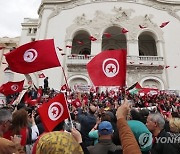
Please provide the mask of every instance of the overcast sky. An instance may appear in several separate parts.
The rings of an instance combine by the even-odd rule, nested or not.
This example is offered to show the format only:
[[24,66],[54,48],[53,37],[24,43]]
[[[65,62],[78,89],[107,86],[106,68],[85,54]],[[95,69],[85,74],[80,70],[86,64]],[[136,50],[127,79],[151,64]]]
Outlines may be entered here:
[[41,0],[0,0],[0,7],[1,5],[0,14],[0,37],[5,37],[3,36],[12,37],[20,36],[21,32],[21,24],[24,20],[24,18],[38,18],[38,16],[37,11],[41,2]]

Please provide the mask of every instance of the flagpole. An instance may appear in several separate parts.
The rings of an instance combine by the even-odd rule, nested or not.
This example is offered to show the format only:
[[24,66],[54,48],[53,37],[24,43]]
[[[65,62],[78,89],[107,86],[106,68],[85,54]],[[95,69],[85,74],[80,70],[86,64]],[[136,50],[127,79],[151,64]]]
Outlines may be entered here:
[[66,101],[66,105],[68,110],[69,117],[72,128],[74,127],[72,122],[72,118],[71,117],[69,108],[66,97],[64,97]]
[[67,87],[68,91],[69,90],[69,86],[67,80],[67,78],[65,74],[64,68],[61,66],[65,80]]
[[[67,103],[67,99],[65,98],[66,99],[66,103],[68,110],[69,117],[72,128],[74,127],[72,121],[72,119],[70,113],[69,107]],[[61,66],[65,80],[67,87],[68,91],[69,89],[69,84],[68,86],[67,78],[65,74],[64,68]]]

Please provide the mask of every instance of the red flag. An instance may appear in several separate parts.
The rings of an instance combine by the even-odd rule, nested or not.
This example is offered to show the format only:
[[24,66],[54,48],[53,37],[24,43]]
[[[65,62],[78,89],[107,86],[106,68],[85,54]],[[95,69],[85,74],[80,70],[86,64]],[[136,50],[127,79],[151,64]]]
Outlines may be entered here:
[[65,53],[61,53],[62,56],[67,55]]
[[63,91],[67,90],[68,88],[66,84],[64,84],[61,88],[60,90]]
[[50,40],[46,40],[34,41],[21,46],[18,48],[6,54],[5,53],[6,60],[8,63],[11,70],[18,73],[26,74],[31,73],[45,69],[61,66],[57,56],[56,53],[54,45],[54,40],[52,39],[48,39]]
[[92,41],[96,41],[97,39],[95,37],[91,36],[88,38]]
[[90,77],[95,86],[125,86],[126,74],[126,57],[127,53],[126,50],[122,49],[123,50],[111,50],[103,51],[99,54],[94,57],[87,65],[87,69]]
[[111,34],[109,33],[104,33],[104,34],[106,38],[110,38],[111,36]]
[[161,69],[163,69],[165,67],[161,65],[157,66]]
[[140,25],[138,26],[142,29],[146,28],[148,27],[142,26],[144,25]]
[[57,47],[59,51],[62,51],[62,48],[58,47]]
[[68,45],[66,45],[66,48],[72,48],[72,46]]
[[35,106],[38,102],[38,99],[32,99],[28,98],[30,99],[26,100],[26,103],[31,106]]
[[85,44],[81,41],[77,41],[78,44],[82,45]]
[[60,94],[56,96],[48,102],[43,104],[38,110],[40,116],[43,124],[47,131],[51,131],[60,123],[64,120],[70,117],[69,116],[67,105],[66,102],[64,95],[64,94],[60,93],[62,94]]
[[40,101],[43,94],[43,92],[42,88],[38,88],[37,93],[37,102],[41,102]]
[[78,98],[76,99],[72,102],[72,105],[77,108],[82,106],[82,103],[81,103],[79,98]]
[[170,67],[168,64],[167,66],[165,66],[166,69]]
[[45,77],[44,73],[40,73],[42,74],[38,74],[39,78],[45,78]]
[[126,29],[124,28],[123,27],[121,32],[124,34],[128,32],[130,32]]
[[168,23],[169,25],[169,21],[167,22],[165,22],[160,25],[160,28],[162,28],[166,26]]
[[150,88],[141,88],[141,90],[139,92],[141,96],[141,92],[143,94],[153,95],[157,95],[158,93],[158,89]]
[[0,93],[4,94],[5,96],[19,92],[21,92],[23,88],[24,80],[17,82],[8,82],[4,84],[0,87]]

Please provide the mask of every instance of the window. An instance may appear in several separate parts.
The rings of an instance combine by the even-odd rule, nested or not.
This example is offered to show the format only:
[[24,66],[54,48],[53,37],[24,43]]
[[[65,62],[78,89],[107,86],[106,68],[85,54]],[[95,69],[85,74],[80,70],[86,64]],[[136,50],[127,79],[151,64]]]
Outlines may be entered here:
[[28,30],[29,35],[30,34],[31,34],[32,29],[30,27]]

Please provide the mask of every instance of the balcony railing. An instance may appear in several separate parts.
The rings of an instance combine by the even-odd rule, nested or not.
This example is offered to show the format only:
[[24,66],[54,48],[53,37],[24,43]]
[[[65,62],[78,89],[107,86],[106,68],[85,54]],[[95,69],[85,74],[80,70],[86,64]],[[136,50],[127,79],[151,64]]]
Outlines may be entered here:
[[127,56],[127,60],[131,60],[140,61],[162,61],[165,59],[163,57],[155,56]]
[[[155,56],[127,56],[127,65],[143,65],[143,64],[147,66],[148,65],[163,65],[164,63],[164,59],[163,57]],[[77,65],[85,65],[95,56],[93,55],[77,55],[73,54],[75,55],[68,55],[67,58],[67,65],[69,64],[74,65],[72,64]]]

